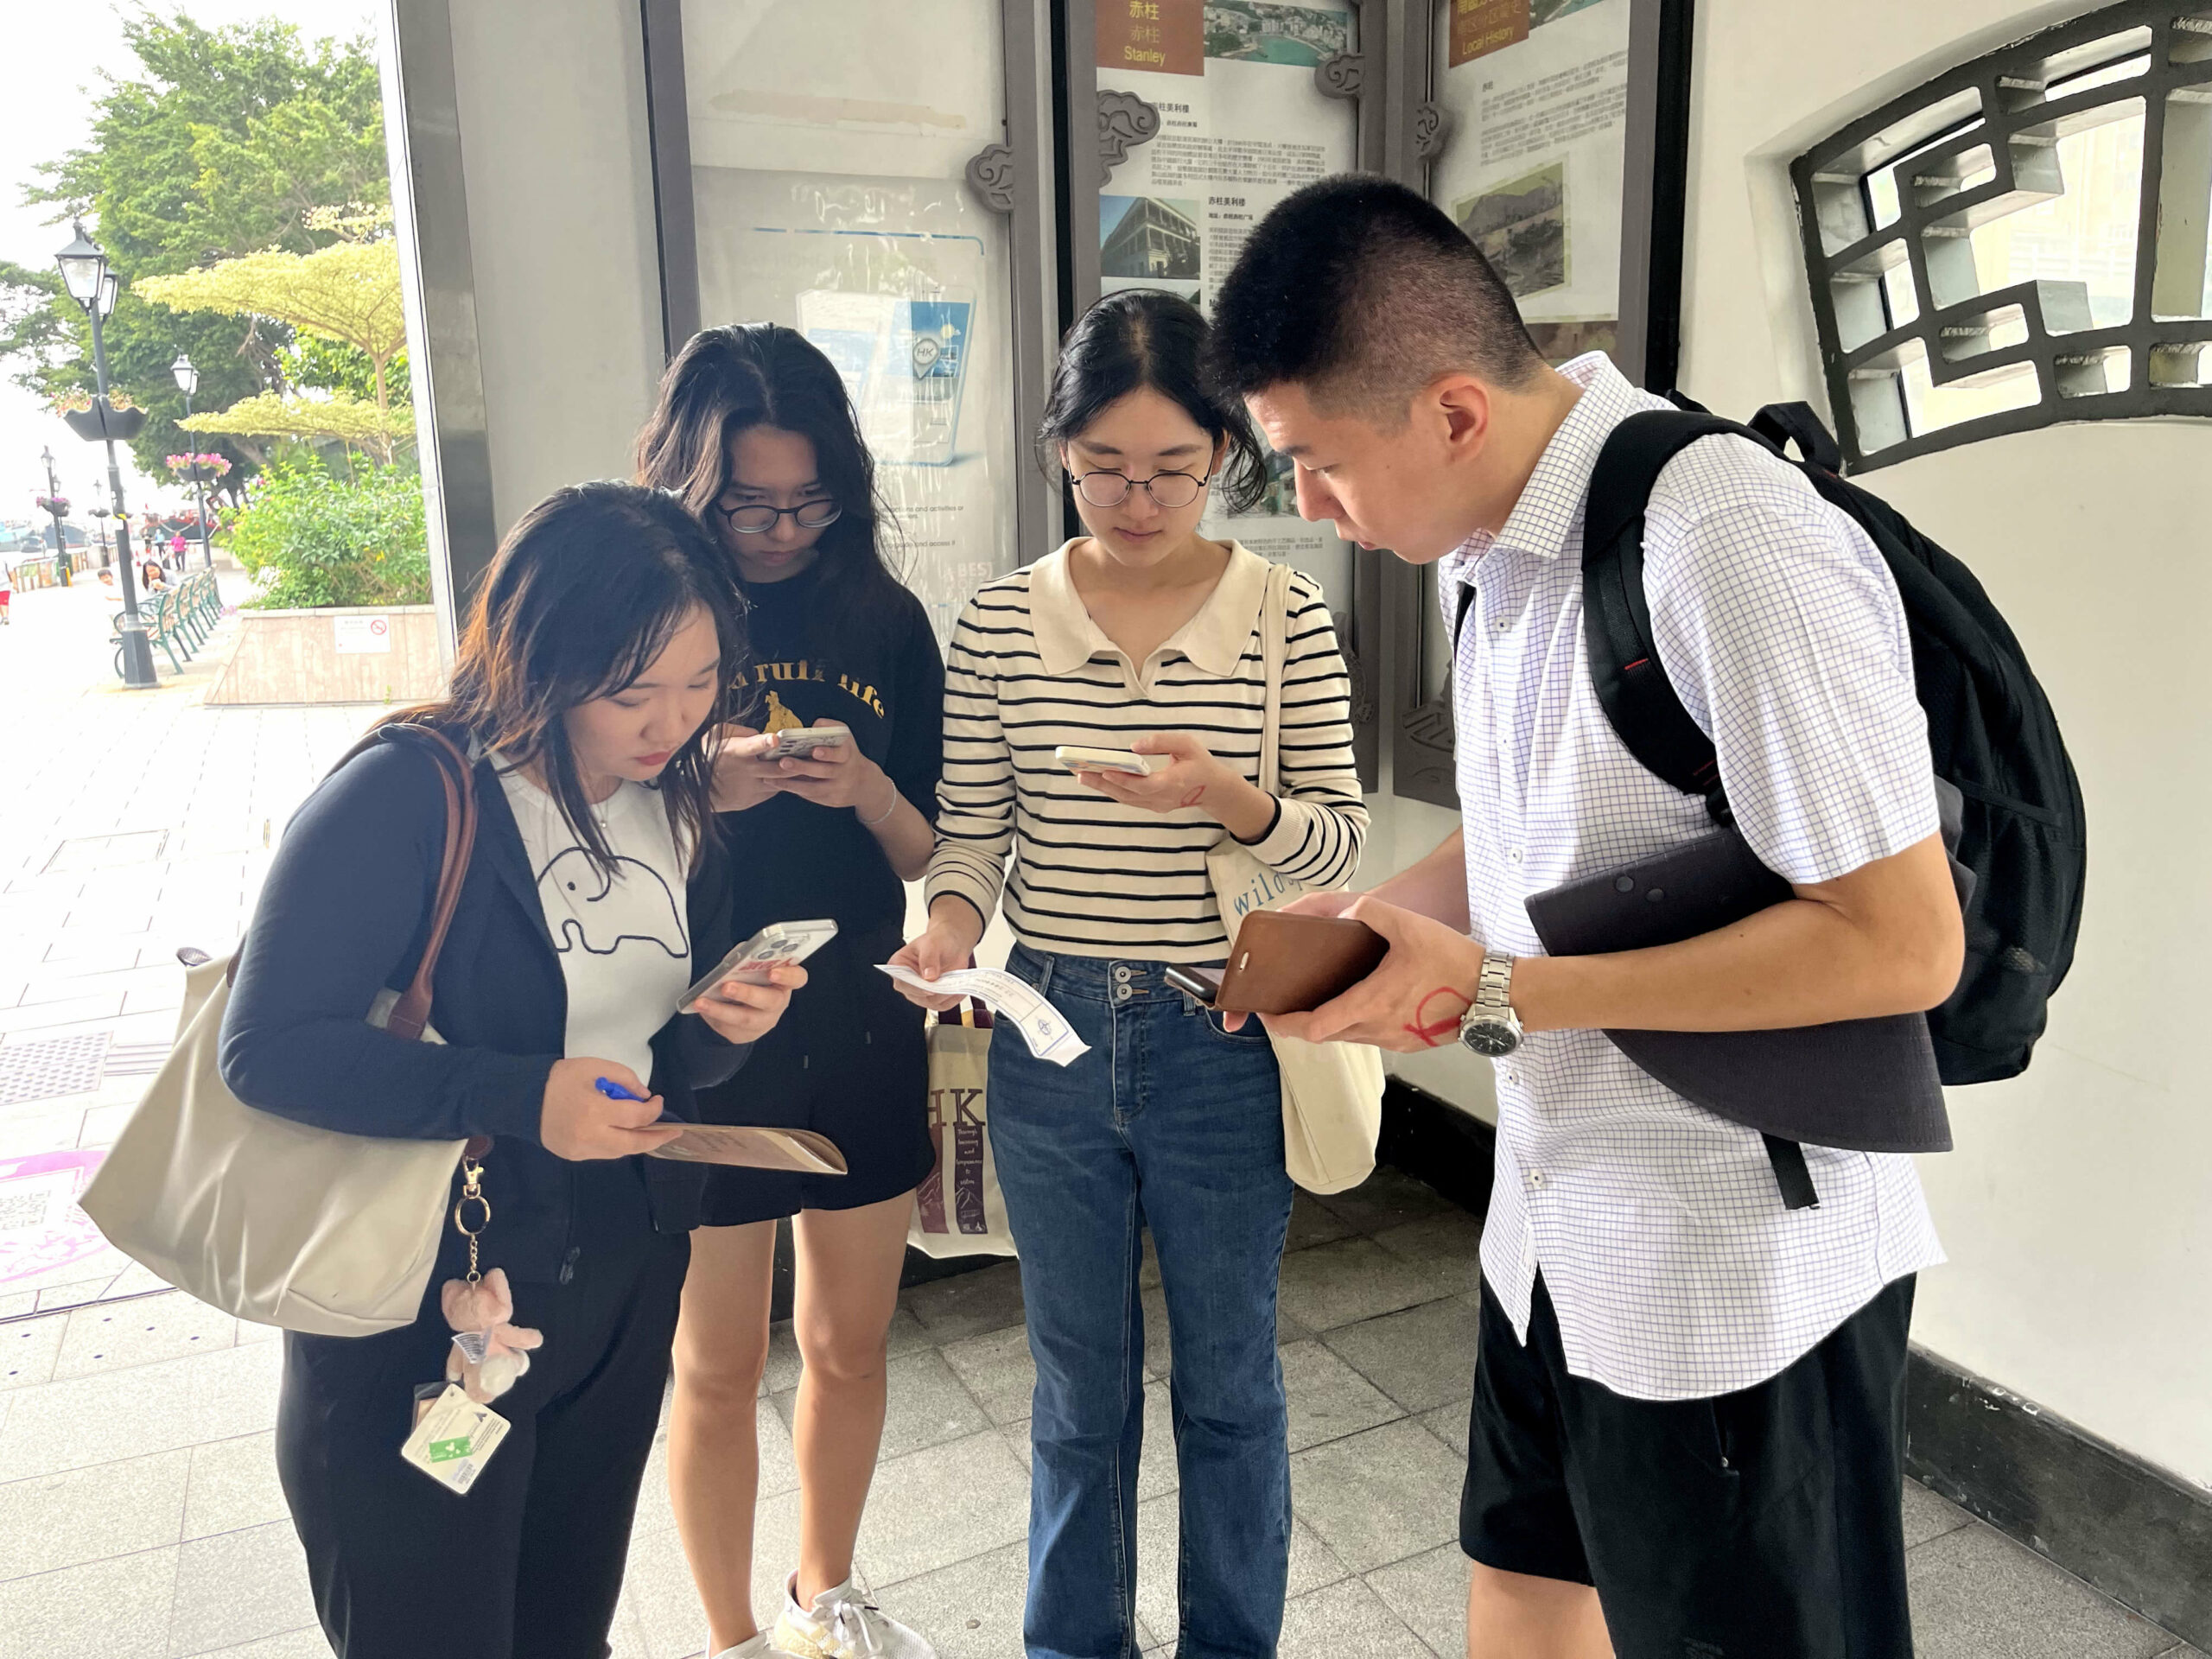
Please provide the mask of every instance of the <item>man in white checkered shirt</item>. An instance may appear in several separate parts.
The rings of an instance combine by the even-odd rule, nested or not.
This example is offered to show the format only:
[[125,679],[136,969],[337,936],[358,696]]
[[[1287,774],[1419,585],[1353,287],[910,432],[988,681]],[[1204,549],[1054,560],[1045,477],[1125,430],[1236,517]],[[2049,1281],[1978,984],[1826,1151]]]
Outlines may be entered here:
[[1690,444],[1662,472],[1645,516],[1644,579],[1658,658],[1688,713],[1713,741],[1738,827],[1796,897],[1714,934],[1652,950],[1560,959],[1545,956],[1523,904],[1531,894],[1688,842],[1712,828],[1704,804],[1643,769],[1615,734],[1595,694],[1584,638],[1580,566],[1585,499],[1605,439],[1630,413],[1670,405],[1631,387],[1601,353],[1547,368],[1487,262],[1437,208],[1395,183],[1353,176],[1308,186],[1261,224],[1216,302],[1213,370],[1296,466],[1301,513],[1414,564],[1439,560],[1444,626],[1457,627],[1453,687],[1463,832],[1368,895],[1313,897],[1294,908],[1361,918],[1390,942],[1390,956],[1362,986],[1276,1031],[1403,1050],[1459,1039],[1496,1057],[1499,1123],[1461,1541],[1472,1560],[1471,1656],[1850,1659],[1910,1654],[1900,1518],[1903,1373],[1914,1274],[1942,1257],[1909,1159],[1806,1146],[1817,1207],[1787,1209],[1761,1135],[1695,1105],[1640,1071],[1601,1031],[1781,1029],[1927,1010],[1956,984],[1963,947],[1900,600],[1878,550],[1795,471],[1749,439],[1715,435]]

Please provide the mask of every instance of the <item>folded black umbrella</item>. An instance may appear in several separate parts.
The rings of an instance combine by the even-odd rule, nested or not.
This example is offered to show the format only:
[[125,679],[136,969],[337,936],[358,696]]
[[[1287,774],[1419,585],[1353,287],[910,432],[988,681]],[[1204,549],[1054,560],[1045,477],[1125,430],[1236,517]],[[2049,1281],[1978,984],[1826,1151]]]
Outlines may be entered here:
[[[1778,1140],[1872,1152],[1948,1151],[1953,1141],[1926,1019],[1912,1014],[1771,1030],[1714,1033],[1607,1029],[1604,1034],[1647,1074],[1702,1108]],[[1712,932],[1792,897],[1789,884],[1761,863],[1739,831],[1732,827],[1529,897],[1525,907],[1546,950],[1554,956],[1605,954],[1671,944]],[[1946,801],[1947,830],[1955,815]],[[1954,863],[1955,876],[1973,877]]]

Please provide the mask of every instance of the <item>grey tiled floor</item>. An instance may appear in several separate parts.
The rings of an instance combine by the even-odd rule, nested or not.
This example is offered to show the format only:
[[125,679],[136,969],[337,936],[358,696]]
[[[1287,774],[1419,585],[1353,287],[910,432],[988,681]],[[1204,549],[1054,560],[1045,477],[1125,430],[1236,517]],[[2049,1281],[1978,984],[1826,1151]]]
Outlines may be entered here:
[[[57,1311],[0,1325],[0,1654],[115,1659],[221,1654],[285,1659],[324,1652],[270,1460],[278,1346],[174,1294]],[[1387,1170],[1357,1192],[1330,1202],[1302,1198],[1284,1279],[1283,1362],[1291,1396],[1295,1535],[1282,1651],[1287,1659],[1395,1659],[1463,1651],[1465,1567],[1453,1538],[1471,1340],[1473,1227],[1417,1182]],[[859,1558],[882,1604],[934,1640],[944,1659],[1014,1659],[1020,1650],[1030,1372],[1015,1270],[1003,1264],[907,1292],[892,1331],[891,1416]],[[1916,1485],[1904,1495],[1912,1592],[1923,1659],[2182,1659],[2194,1651]],[[683,1659],[702,1652],[706,1630],[667,1503],[664,1438],[648,1473],[614,1643],[619,1659]],[[1162,1349],[1154,1354],[1138,1519],[1139,1614],[1149,1652],[1171,1652],[1178,1510]],[[768,1608],[795,1552],[798,1499],[787,1424],[799,1366],[787,1326],[780,1328],[757,1412],[763,1455],[756,1597]]]

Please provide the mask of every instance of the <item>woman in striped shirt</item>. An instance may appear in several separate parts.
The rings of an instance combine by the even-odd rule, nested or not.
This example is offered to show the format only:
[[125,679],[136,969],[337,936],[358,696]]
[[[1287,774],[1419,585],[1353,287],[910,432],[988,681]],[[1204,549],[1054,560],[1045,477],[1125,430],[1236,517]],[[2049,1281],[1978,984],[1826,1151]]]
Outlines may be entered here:
[[[928,873],[929,927],[895,958],[930,977],[964,964],[1001,902],[1018,943],[1007,966],[1050,998],[1090,1049],[1065,1069],[1038,1060],[1010,1036],[993,1044],[988,1131],[1020,1262],[1036,1372],[1027,1643],[1033,1656],[1135,1655],[1135,1503],[1144,1402],[1141,1235],[1153,1231],[1173,1344],[1170,1398],[1180,1477],[1181,1655],[1271,1656],[1280,1630],[1291,1529],[1285,1402],[1276,1347],[1276,1285],[1293,1192],[1285,1171],[1277,1063],[1258,1021],[1233,1033],[1165,983],[1166,964],[1220,964],[1228,949],[1205,856],[1225,834],[1284,876],[1325,888],[1351,877],[1368,822],[1351,760],[1348,674],[1316,583],[1293,578],[1281,702],[1281,779],[1257,779],[1266,690],[1260,625],[1268,563],[1248,550],[1199,533],[1208,504],[1234,513],[1255,499],[1264,457],[1240,407],[1207,394],[1196,367],[1206,326],[1194,307],[1165,292],[1131,289],[1101,301],[1070,332],[1040,435],[1073,481],[1087,535],[980,592],[963,613],[950,650],[938,846]],[[1122,750],[1158,758],[1148,775],[1060,767],[1058,746]]]

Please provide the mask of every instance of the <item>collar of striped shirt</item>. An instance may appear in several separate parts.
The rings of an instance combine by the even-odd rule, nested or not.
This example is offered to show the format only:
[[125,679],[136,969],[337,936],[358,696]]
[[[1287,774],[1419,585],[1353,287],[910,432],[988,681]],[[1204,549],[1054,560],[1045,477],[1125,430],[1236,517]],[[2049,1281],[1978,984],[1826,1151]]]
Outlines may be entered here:
[[[1217,585],[1197,613],[1154,652],[1155,656],[1178,651],[1208,673],[1224,679],[1233,674],[1250,639],[1264,596],[1268,562],[1232,540],[1229,562]],[[1118,649],[1093,620],[1077,588],[1070,564],[1072,539],[1033,565],[1030,580],[1030,620],[1037,649],[1047,675],[1064,675],[1099,654],[1119,655]]]
[[1602,352],[1593,352],[1570,360],[1557,371],[1583,391],[1540,458],[1504,526],[1497,532],[1479,529],[1442,562],[1439,573],[1446,579],[1471,584],[1474,566],[1495,547],[1505,547],[1548,559],[1559,557],[1577,536],[1591,476],[1605,441],[1622,420],[1649,404]]

